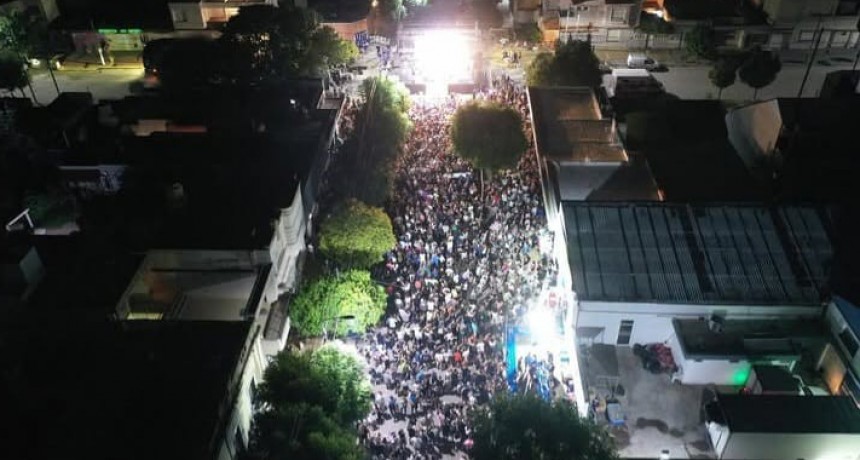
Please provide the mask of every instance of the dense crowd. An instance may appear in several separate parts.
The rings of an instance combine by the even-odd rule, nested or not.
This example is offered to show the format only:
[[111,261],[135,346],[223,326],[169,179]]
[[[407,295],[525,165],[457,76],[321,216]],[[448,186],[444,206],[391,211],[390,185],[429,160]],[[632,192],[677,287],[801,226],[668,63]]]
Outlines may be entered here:
[[[478,173],[452,153],[449,137],[450,120],[459,102],[452,98],[444,102],[416,103],[411,112],[414,127],[397,166],[395,192],[389,208],[399,245],[387,255],[386,266],[391,283],[388,289],[391,309],[383,324],[364,336],[357,345],[368,362],[375,393],[372,413],[360,426],[360,438],[375,459],[436,459],[466,451],[471,444],[468,414],[473,407],[487,402],[494,394],[513,388],[506,379],[505,348],[505,325],[516,321],[533,301],[555,281],[556,269],[550,257],[540,251],[539,240],[546,231],[535,152],[527,151],[516,170],[496,173],[482,182]],[[508,104],[522,111],[530,140],[525,91],[508,80],[495,81],[492,89],[480,96]],[[543,369],[547,364],[533,357],[522,364],[527,381],[531,369]]]

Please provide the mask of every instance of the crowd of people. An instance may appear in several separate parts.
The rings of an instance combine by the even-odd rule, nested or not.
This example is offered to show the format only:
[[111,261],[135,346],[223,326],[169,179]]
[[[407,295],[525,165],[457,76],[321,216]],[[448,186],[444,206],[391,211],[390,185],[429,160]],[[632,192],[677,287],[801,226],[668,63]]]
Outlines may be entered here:
[[[375,459],[440,459],[445,455],[456,456],[470,448],[469,412],[475,407],[489,401],[497,392],[510,391],[505,358],[506,325],[514,324],[556,279],[556,268],[550,255],[540,248],[539,240],[547,232],[541,199],[537,161],[531,148],[524,156],[515,170],[499,172],[482,181],[476,171],[453,153],[449,137],[450,120],[460,101],[450,98],[442,102],[416,102],[410,113],[414,127],[397,166],[394,196],[389,210],[399,244],[386,257],[390,311],[380,326],[369,332],[357,344],[367,361],[376,397],[371,414],[359,427],[360,438]],[[528,108],[524,89],[505,79],[494,82],[492,89],[478,96],[511,105],[522,112],[528,139],[532,139],[525,112]],[[533,358],[526,367],[541,369]]]

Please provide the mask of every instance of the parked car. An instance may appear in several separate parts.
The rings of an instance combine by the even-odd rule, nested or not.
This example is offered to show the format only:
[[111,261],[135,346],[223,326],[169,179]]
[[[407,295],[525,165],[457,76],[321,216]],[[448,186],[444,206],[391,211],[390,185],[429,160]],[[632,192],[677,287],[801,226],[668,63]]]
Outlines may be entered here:
[[631,69],[645,69],[651,71],[655,71],[665,69],[663,65],[654,59],[643,54],[635,53],[629,53],[627,59],[627,66]]

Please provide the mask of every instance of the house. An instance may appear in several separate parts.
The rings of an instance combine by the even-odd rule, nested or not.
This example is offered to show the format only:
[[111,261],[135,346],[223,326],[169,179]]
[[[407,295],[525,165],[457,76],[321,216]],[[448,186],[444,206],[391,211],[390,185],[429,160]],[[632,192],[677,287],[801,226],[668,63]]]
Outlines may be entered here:
[[551,42],[558,40],[588,40],[599,48],[626,47],[626,43],[633,38],[635,28],[639,22],[642,0],[543,0],[541,4],[539,25],[544,34],[544,41]]
[[854,96],[836,99],[803,99],[781,98],[753,103],[728,112],[725,118],[729,139],[737,153],[753,174],[771,182],[777,199],[813,201],[827,203],[847,203],[848,197],[844,192],[854,187],[856,172],[860,170],[860,160],[855,153],[860,146],[852,131],[860,120],[860,105]]
[[238,0],[216,1],[190,0],[182,0],[178,1],[170,1],[168,5],[174,30],[196,30],[222,27],[230,18],[238,13],[240,8],[244,6],[261,5],[278,6],[278,0]]
[[535,149],[540,169],[544,203],[551,229],[557,232],[561,229],[558,219],[561,202],[572,200],[659,200],[658,191],[646,161],[642,157],[629,155],[619,138],[615,118],[605,117],[594,91],[589,88],[560,87],[556,88],[530,87],[527,92],[533,129]]
[[860,3],[852,0],[758,0],[767,17],[771,26],[770,39],[767,45],[772,49],[806,50],[815,49],[831,52],[856,49],[860,36],[857,25]]
[[154,321],[100,321],[25,317],[12,320],[3,318],[0,357],[7,371],[2,378],[4,391],[0,395],[5,414],[17,420],[0,434],[8,458],[51,458],[66,457],[100,459],[120,458],[133,459],[173,458],[196,459],[237,459],[247,446],[257,385],[261,382],[265,361],[259,347],[260,330],[250,322]]

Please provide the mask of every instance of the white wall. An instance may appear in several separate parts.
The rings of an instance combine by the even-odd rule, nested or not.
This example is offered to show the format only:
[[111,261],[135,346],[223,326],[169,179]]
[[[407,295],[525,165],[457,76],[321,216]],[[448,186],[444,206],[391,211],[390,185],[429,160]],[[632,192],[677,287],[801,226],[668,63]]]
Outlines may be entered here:
[[200,5],[197,3],[168,3],[174,28],[179,29],[202,29],[206,28],[206,23],[204,19]]
[[[836,305],[832,302],[828,305],[826,316],[830,329],[834,341],[842,352],[847,355],[848,351],[842,343],[838,335],[847,328],[850,329],[847,323]],[[855,374],[860,374],[860,349],[852,356],[850,356],[850,361],[849,365],[853,368]],[[858,338],[857,334],[851,331],[852,335],[857,342],[860,343],[860,338]]]
[[637,343],[645,343],[664,342],[668,340],[674,335],[671,315],[654,315],[646,313],[633,314],[629,313],[611,313],[586,311],[581,307],[577,319],[576,327],[600,327],[605,328],[601,343],[616,345],[619,331],[622,320],[630,320],[634,321],[631,338],[630,346]]
[[766,460],[856,460],[860,459],[860,434],[813,434],[741,433],[730,433],[730,437],[725,450],[717,458],[727,460],[745,460],[749,459]]
[[764,155],[772,155],[782,127],[782,122],[777,99],[754,104],[731,111],[726,116],[726,124],[729,140],[742,160],[749,166],[754,164],[757,157]]

